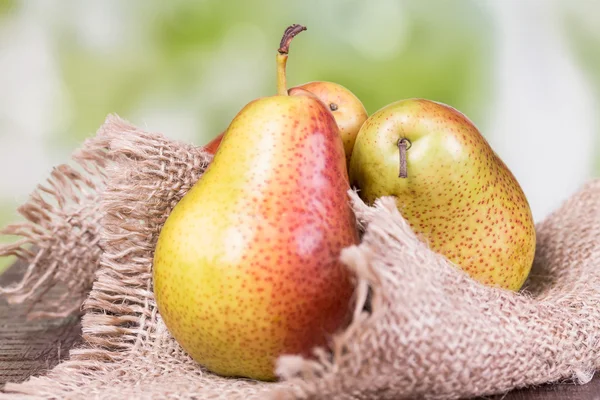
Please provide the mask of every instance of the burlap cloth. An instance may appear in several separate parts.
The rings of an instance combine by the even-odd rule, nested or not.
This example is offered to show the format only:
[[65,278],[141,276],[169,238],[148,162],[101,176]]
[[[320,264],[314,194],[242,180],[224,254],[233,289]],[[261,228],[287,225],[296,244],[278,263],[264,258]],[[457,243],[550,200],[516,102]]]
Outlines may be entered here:
[[[153,248],[162,225],[172,207],[201,176],[211,157],[200,148],[170,140],[159,134],[144,132],[113,115],[73,156],[73,165],[55,168],[48,182],[38,188],[20,209],[28,222],[5,228],[3,233],[21,235],[21,242],[0,248],[0,254],[16,254],[30,264],[22,283],[0,290],[12,303],[38,296],[60,281],[71,289],[54,307],[56,316],[81,311],[84,343],[70,350],[70,358],[42,377],[31,378],[22,384],[7,384],[0,398],[111,398],[285,399],[290,398],[345,399],[453,398],[500,393],[518,387],[565,379],[587,383],[600,363],[600,181],[592,181],[537,227],[538,245],[534,267],[524,289],[515,293],[480,285],[417,239],[389,199],[382,199],[373,207],[366,206],[353,192],[348,192],[364,235],[359,246],[346,249],[340,257],[358,276],[352,324],[333,338],[331,352],[316,350],[318,359],[310,361],[294,356],[280,357],[277,368],[283,379],[275,384],[217,377],[195,364],[170,336],[157,311],[153,296],[151,275]],[[363,311],[369,296],[369,311]]]

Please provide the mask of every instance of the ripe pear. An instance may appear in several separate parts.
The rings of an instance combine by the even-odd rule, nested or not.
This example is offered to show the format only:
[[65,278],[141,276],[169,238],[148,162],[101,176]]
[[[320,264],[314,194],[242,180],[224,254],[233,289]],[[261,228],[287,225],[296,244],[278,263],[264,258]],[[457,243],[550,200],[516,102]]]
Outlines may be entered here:
[[239,376],[262,380],[275,380],[274,364],[278,356],[284,354],[302,354],[308,357],[313,346],[327,345],[328,336],[348,322],[354,277],[339,260],[340,250],[359,241],[355,218],[347,199],[349,184],[343,144],[334,118],[326,105],[308,91],[300,89],[285,90],[285,65],[289,40],[304,27],[294,25],[287,30],[278,55],[278,95],[257,99],[246,105],[233,119],[213,160],[202,177],[172,210],[159,234],[153,266],[154,290],[159,311],[169,331],[190,356],[211,371],[224,376]]
[[452,107],[424,99],[408,99],[393,103],[379,110],[364,123],[357,137],[349,169],[351,185],[355,186],[366,203],[372,203],[381,196],[394,196],[398,209],[413,229],[432,249],[444,255],[475,279],[483,283],[516,291],[521,288],[530,271],[535,253],[536,235],[531,210],[525,195],[515,177],[468,118]]
[[[322,102],[328,106],[334,117],[338,126],[344,145],[347,164],[349,163],[356,136],[360,128],[368,116],[367,112],[363,104],[357,96],[342,85],[333,82],[321,81],[314,81],[295,87],[296,88],[304,89],[316,95]],[[206,151],[214,155],[223,139],[224,131],[204,146]]]
[[368,117],[367,112],[363,104],[357,96],[345,87],[337,83],[322,81],[316,81],[297,86],[300,88],[307,90],[315,95],[328,106],[334,117],[339,128],[345,151],[347,164],[349,164],[356,137],[362,125]]

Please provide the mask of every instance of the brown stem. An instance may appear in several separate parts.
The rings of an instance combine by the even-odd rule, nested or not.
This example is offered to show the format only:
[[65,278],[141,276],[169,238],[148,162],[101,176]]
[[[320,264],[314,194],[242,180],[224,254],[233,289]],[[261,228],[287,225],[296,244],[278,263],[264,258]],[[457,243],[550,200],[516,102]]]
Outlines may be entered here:
[[289,50],[289,46],[293,38],[299,33],[308,29],[306,27],[298,24],[293,24],[286,29],[280,43],[280,47],[277,51],[281,54],[288,54]]
[[288,96],[287,86],[286,69],[289,47],[289,46],[293,38],[299,33],[307,29],[306,27],[296,24],[295,24],[288,27],[285,31],[280,44],[276,58],[277,68],[277,93],[281,96]]
[[398,141],[399,155],[400,166],[399,169],[399,178],[407,178],[407,162],[406,153],[411,144],[409,140],[405,138],[403,138]]

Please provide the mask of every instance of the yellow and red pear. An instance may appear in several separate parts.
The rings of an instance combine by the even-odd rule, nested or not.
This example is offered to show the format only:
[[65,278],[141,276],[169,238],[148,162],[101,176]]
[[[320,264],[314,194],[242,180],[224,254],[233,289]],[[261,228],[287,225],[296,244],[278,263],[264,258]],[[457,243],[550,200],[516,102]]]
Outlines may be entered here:
[[353,287],[352,275],[339,260],[340,251],[347,246],[358,243],[358,234],[354,215],[346,197],[349,185],[343,145],[335,119],[325,104],[312,94],[302,89],[285,90],[285,67],[289,40],[304,28],[294,25],[287,30],[278,55],[278,95],[257,99],[246,105],[231,122],[212,162],[203,176],[173,209],[160,233],[154,259],[154,291],[160,313],[168,329],[190,356],[211,371],[226,376],[240,376],[263,380],[275,380],[275,360],[282,354],[308,354],[316,346],[326,345],[329,335],[347,323]]
[[370,204],[381,196],[394,196],[398,209],[414,230],[434,250],[444,255],[480,282],[512,290],[520,289],[530,272],[535,252],[536,234],[531,210],[525,195],[515,177],[474,125],[466,116],[450,106],[424,99],[408,99],[389,104],[373,114],[363,125],[356,140],[349,170],[352,185],[358,188],[360,197]]
[[344,146],[347,164],[349,164],[356,137],[363,123],[369,117],[363,104],[357,96],[344,86],[333,82],[321,81],[314,81],[298,86],[298,88],[304,89],[316,95],[321,101],[327,105],[334,116],[340,132]]

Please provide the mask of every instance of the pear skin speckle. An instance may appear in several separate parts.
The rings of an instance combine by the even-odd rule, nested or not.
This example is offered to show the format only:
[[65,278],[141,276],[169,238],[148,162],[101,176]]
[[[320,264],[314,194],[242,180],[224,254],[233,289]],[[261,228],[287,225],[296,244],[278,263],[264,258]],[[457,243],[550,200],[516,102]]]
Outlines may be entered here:
[[[357,137],[350,165],[351,184],[359,188],[361,197],[370,205],[380,196],[394,196],[400,212],[423,241],[463,269],[479,282],[512,290],[520,290],[530,271],[535,253],[536,236],[534,222],[528,201],[515,177],[468,118],[453,108],[440,103],[422,99],[409,99],[390,104],[372,115],[364,124]],[[399,160],[397,143],[402,137],[410,140],[411,146],[407,153],[408,178],[398,178]]]
[[329,334],[337,330],[347,320],[353,287],[350,272],[339,260],[340,250],[359,241],[354,215],[346,193],[349,187],[343,144],[334,118],[321,102],[312,96],[300,94],[291,96],[274,96],[256,100],[248,104],[232,121],[214,158],[204,175],[177,205],[169,216],[159,236],[154,259],[154,290],[159,310],[169,330],[190,356],[216,374],[274,380],[274,362],[280,354],[308,354],[314,346],[325,345]]

